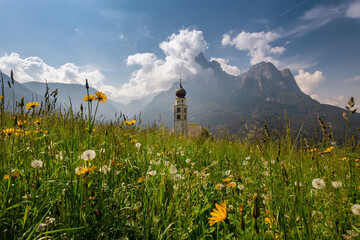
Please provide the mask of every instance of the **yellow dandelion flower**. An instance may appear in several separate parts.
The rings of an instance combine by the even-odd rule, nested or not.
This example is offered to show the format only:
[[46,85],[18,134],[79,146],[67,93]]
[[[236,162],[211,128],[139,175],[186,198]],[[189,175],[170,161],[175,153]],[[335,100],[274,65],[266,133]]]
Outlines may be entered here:
[[143,178],[141,177],[140,178],[139,176],[138,181],[140,184],[143,180]]
[[343,161],[349,159],[346,157],[344,157],[340,159]]
[[313,148],[315,149],[311,149],[310,152],[313,152],[317,150],[317,148]]
[[92,200],[96,198],[94,196],[90,196],[89,199],[90,200]]
[[136,139],[133,139],[129,142],[134,143],[138,142],[137,141]]
[[33,123],[39,125],[40,123],[40,119],[38,119],[33,122]]
[[95,100],[99,101],[100,103],[105,102],[107,101],[107,97],[106,94],[99,91],[97,91],[96,93],[95,91],[96,98],[95,96]]
[[86,173],[94,171],[97,167],[98,166],[91,166],[93,167],[87,168],[81,167],[79,170],[78,167],[75,171],[76,174],[79,175],[86,174]]
[[17,124],[20,128],[21,127],[28,121],[24,120],[17,120]]
[[3,176],[4,181],[5,180],[8,180],[9,178],[9,174],[7,174]]
[[328,153],[329,153],[335,148],[332,146],[328,148],[323,152]]
[[353,160],[357,162],[360,160],[358,159]]
[[91,94],[89,94],[83,97],[83,101],[87,101],[92,102],[90,101],[95,100],[95,96]]
[[37,102],[30,102],[26,104],[26,109],[31,110],[29,109],[33,109],[40,106],[41,105]]
[[227,184],[227,187],[235,187],[236,185],[236,183],[235,182],[231,182]]
[[227,212],[226,201],[223,202],[219,204],[221,205],[215,203],[216,209],[212,209],[214,210],[210,213],[211,217],[207,219],[209,219],[210,226],[211,226],[218,222],[225,221],[227,220]]
[[15,129],[13,128],[6,128],[8,129],[3,129],[3,133],[6,135],[10,136],[15,133]]
[[4,96],[0,96],[0,100],[3,100],[4,98]]
[[360,164],[358,163],[355,164],[356,167],[360,166]]
[[231,178],[226,178],[221,180],[224,182],[230,182],[231,180]]

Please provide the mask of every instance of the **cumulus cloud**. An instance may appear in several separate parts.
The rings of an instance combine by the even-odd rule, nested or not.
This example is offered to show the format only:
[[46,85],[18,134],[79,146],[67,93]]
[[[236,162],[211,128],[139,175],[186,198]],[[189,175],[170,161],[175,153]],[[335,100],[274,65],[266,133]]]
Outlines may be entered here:
[[221,58],[217,58],[213,57],[209,60],[211,61],[215,61],[219,63],[222,69],[222,70],[231,75],[238,76],[240,73],[240,69],[236,66],[228,65],[229,60],[227,59]]
[[333,97],[329,99],[325,99],[325,100],[321,102],[323,103],[331,105],[339,106],[340,107],[344,107],[345,103],[345,97],[343,95],[339,95],[337,96],[333,96]]
[[283,53],[286,49],[285,47],[274,47],[270,46],[270,43],[280,38],[282,36],[275,32],[270,32],[272,31],[267,32],[261,31],[263,32],[255,32],[251,33],[243,31],[236,36],[232,38],[229,34],[224,34],[222,40],[222,45],[228,45],[235,46],[238,50],[243,51],[248,51],[247,55],[250,56],[250,63],[254,65],[255,64],[262,61],[266,61],[274,63],[276,65],[278,65],[278,60],[273,59],[272,55],[279,55]]
[[303,70],[299,70],[297,75],[294,77],[299,87],[303,92],[307,94],[311,94],[313,89],[318,86],[321,82],[325,81],[326,78],[321,71],[316,71],[312,74]]
[[84,84],[86,78],[88,79],[92,86],[97,87],[103,86],[104,76],[100,71],[96,69],[86,68],[81,68],[72,63],[66,63],[58,68],[53,67],[46,64],[41,58],[32,56],[27,58],[21,58],[18,53],[11,53],[10,55],[6,54],[0,58],[0,69],[5,73],[9,74],[12,69],[14,72],[15,78],[19,83],[35,81],[41,82],[46,80],[50,82],[71,83]]
[[141,67],[132,73],[131,78],[128,83],[121,86],[117,93],[118,96],[122,96],[133,99],[138,98],[159,92],[170,88],[173,82],[178,81],[180,75],[186,79],[190,79],[202,69],[196,62],[195,57],[207,48],[207,44],[204,39],[202,31],[186,29],[182,29],[176,34],[172,34],[167,40],[160,43],[159,46],[165,55],[165,59],[159,59],[154,53],[138,53],[127,57],[126,62],[128,66],[134,65],[138,65]]
[[346,16],[350,18],[360,18],[360,1],[356,1],[349,5],[349,6],[346,12]]

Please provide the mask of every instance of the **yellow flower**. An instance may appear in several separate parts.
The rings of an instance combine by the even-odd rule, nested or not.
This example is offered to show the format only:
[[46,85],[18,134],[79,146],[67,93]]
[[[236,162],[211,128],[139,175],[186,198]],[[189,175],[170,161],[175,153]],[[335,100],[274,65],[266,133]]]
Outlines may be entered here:
[[38,119],[33,122],[33,123],[39,125],[40,123],[40,119]]
[[9,136],[10,136],[15,133],[15,129],[13,128],[6,128],[8,129],[3,129],[3,133]]
[[328,148],[323,152],[328,153],[329,153],[335,148],[332,146]]
[[83,101],[87,101],[92,102],[90,101],[95,100],[95,96],[91,94],[89,94],[83,97]]
[[141,177],[140,178],[139,176],[138,181],[140,184],[143,180],[143,178]]
[[357,162],[360,160],[358,159],[353,160]]
[[315,149],[311,149],[310,152],[313,152],[317,150],[317,148],[313,148]]
[[226,201],[223,202],[219,204],[221,205],[215,204],[216,208],[217,209],[212,209],[214,210],[210,213],[212,217],[208,218],[209,220],[210,226],[211,226],[218,222],[225,221],[227,220],[227,212]]
[[91,166],[93,167],[87,168],[81,167],[78,171],[76,168],[75,172],[78,176],[79,175],[85,174],[94,170],[98,167],[96,166]]
[[26,123],[26,120],[17,120],[17,124],[20,128],[21,127]]
[[230,182],[232,183],[228,183],[227,186],[228,187],[235,187],[236,185],[236,183],[234,182]]
[[0,100],[3,100],[4,96],[0,96]]
[[94,196],[90,196],[89,199],[90,200],[92,200],[96,198]]
[[96,98],[95,96],[95,100],[99,101],[100,103],[105,102],[107,101],[107,97],[106,94],[99,91],[97,91],[96,93],[95,91]]
[[226,178],[221,180],[224,182],[230,182],[231,180],[231,178]]
[[134,143],[132,142],[137,142],[137,140],[135,139],[133,139],[129,142]]
[[136,120],[132,120],[130,121],[124,121],[124,124],[127,125],[134,125],[136,122]]
[[340,159],[343,161],[349,159],[346,157],[344,157]]
[[4,175],[3,179],[6,180],[10,179],[9,178],[9,174],[5,174],[7,175]]
[[26,109],[30,109],[35,108],[40,106],[41,105],[37,102],[30,102],[26,104]]

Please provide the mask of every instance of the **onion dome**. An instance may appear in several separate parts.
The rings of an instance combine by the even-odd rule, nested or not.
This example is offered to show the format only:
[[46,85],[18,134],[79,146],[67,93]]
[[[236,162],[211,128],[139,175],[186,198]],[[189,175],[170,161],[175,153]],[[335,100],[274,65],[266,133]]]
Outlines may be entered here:
[[180,86],[177,90],[176,92],[176,96],[179,98],[184,98],[186,95],[186,90],[182,87],[181,78],[180,81]]

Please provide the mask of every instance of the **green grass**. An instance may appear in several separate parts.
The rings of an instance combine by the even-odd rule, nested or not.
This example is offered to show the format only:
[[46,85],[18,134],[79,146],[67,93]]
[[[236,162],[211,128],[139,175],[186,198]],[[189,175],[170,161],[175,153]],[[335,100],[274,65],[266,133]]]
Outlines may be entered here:
[[[300,135],[295,144],[287,135],[268,138],[255,137],[242,139],[225,137],[191,139],[169,134],[169,130],[152,127],[143,128],[139,126],[139,119],[135,125],[124,124],[124,118],[111,123],[93,122],[94,116],[88,121],[90,112],[76,114],[71,111],[61,111],[46,105],[30,110],[20,109],[14,114],[1,110],[0,163],[0,239],[240,239],[272,239],[276,236],[280,239],[343,239],[343,235],[360,234],[360,217],[351,211],[351,205],[360,203],[360,169],[358,148],[350,146],[334,146],[333,150],[325,152],[329,145],[319,141],[304,145]],[[213,208],[224,200],[227,206],[227,220],[209,226],[209,218]],[[260,216],[257,220],[259,234],[255,234],[254,221],[252,215],[253,197],[256,192],[259,197]],[[81,154],[89,149],[96,151],[96,156],[91,162],[80,159]],[[80,175],[75,173],[75,169],[81,166],[90,168],[90,164],[97,169]],[[326,185],[324,189],[315,189],[311,182],[317,178],[324,180]],[[242,204],[245,230],[240,227],[240,210]],[[31,164],[35,160],[43,161],[43,167],[33,168]],[[336,189],[332,186],[333,181],[342,181],[342,186]],[[12,128],[16,131],[8,137],[3,130]],[[21,128],[15,124],[15,120],[27,121]],[[237,185],[233,187],[226,185],[225,177]]]

